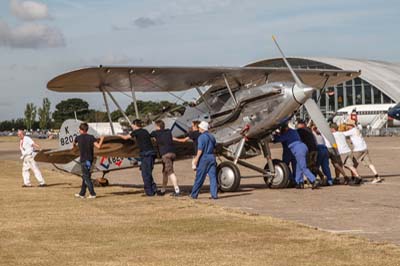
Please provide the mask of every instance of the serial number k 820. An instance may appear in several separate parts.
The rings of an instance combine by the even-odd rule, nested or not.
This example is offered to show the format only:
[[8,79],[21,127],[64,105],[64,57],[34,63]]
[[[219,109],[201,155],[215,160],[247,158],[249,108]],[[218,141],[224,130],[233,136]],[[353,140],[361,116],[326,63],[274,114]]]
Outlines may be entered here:
[[68,145],[73,143],[75,138],[79,135],[78,134],[75,134],[71,135],[60,138],[60,145],[63,146]]

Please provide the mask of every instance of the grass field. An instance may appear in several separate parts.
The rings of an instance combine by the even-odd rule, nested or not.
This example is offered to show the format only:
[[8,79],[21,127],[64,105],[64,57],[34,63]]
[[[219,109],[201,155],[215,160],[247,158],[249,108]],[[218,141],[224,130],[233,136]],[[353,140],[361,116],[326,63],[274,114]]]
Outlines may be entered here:
[[144,198],[140,189],[118,187],[97,188],[98,199],[74,199],[73,194],[78,192],[80,184],[79,178],[48,170],[44,171],[44,175],[50,187],[21,188],[20,163],[15,161],[0,161],[1,172],[0,179],[0,265],[209,265],[378,265],[400,265],[400,248],[389,244],[376,244],[356,237],[342,236],[319,231],[311,228],[267,217],[252,215],[215,206],[207,201],[197,202],[186,198],[174,199],[167,197]]

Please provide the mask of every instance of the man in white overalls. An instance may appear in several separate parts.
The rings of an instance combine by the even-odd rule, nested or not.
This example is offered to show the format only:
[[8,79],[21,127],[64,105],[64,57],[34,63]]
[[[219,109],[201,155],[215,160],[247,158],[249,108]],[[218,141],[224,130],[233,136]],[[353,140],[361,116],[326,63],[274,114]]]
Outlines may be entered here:
[[30,174],[29,170],[32,169],[36,179],[38,180],[40,188],[46,186],[46,184],[39,169],[37,164],[34,160],[34,148],[40,149],[39,145],[35,143],[30,137],[26,136],[24,131],[18,129],[18,136],[20,139],[20,149],[22,154],[21,158],[23,161],[22,173],[23,179],[23,183],[24,181],[23,187],[32,187],[30,180]]

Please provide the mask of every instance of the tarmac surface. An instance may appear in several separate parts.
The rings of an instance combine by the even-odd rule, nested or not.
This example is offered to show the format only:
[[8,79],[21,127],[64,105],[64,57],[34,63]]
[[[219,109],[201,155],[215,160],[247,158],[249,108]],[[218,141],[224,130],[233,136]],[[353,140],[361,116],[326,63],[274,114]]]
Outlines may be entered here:
[[[372,174],[369,169],[360,164],[359,171],[366,181],[362,186],[348,186],[340,185],[313,190],[307,188],[303,190],[289,189],[268,189],[261,177],[242,179],[240,191],[232,193],[220,193],[220,199],[212,203],[226,207],[262,215],[266,215],[293,221],[334,233],[343,234],[352,234],[368,238],[375,241],[383,241],[400,245],[400,137],[375,137],[366,139],[369,149],[371,158],[378,171],[385,180],[382,184],[371,184]],[[111,185],[142,187],[142,182],[138,168],[111,172],[108,176]],[[189,191],[194,179],[194,173],[191,169],[190,159],[176,162],[175,169],[182,190]],[[17,160],[19,156],[18,143],[0,142],[0,160]],[[273,158],[280,158],[281,152],[280,145],[271,145]],[[161,184],[161,165],[156,165],[154,173],[157,184]],[[261,156],[248,161],[262,167],[266,162]],[[205,186],[199,200],[208,201],[209,195],[208,186]],[[41,141],[44,148],[56,147],[56,141]],[[242,175],[254,175],[255,173],[249,170],[241,168]],[[53,166],[41,164],[42,167],[51,167]],[[97,173],[93,177],[99,177],[101,173]]]

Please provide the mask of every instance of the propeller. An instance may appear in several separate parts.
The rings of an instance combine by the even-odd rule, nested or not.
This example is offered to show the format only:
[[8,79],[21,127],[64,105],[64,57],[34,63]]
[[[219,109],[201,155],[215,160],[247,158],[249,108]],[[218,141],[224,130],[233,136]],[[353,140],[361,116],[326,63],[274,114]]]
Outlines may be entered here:
[[337,149],[337,144],[328,124],[325,119],[316,102],[312,98],[313,92],[317,90],[312,87],[305,85],[297,75],[294,71],[286,58],[275,37],[276,36],[272,36],[272,38],[279,51],[281,54],[283,60],[287,66],[293,77],[295,84],[293,90],[293,95],[296,101],[304,105],[311,118],[314,122],[320,131],[327,139],[334,148]]

